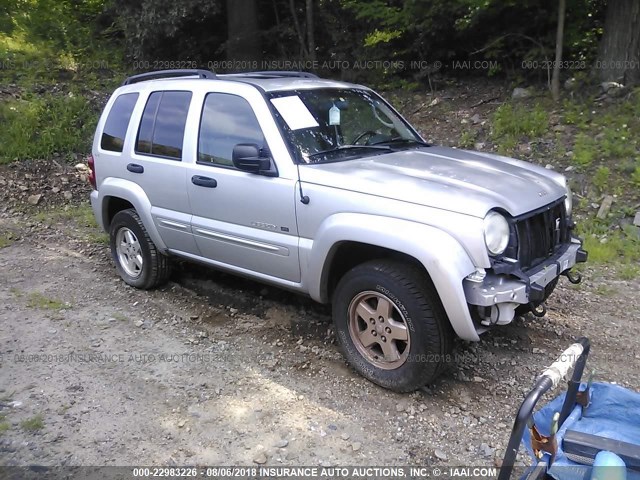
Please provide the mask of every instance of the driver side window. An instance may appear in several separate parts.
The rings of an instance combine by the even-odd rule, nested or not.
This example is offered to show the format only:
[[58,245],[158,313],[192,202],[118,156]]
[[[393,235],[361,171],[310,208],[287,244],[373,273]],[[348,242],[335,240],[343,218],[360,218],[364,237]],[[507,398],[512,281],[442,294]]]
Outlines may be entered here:
[[234,146],[240,143],[246,143],[257,144],[260,149],[265,148],[265,138],[253,111],[249,103],[243,98],[236,95],[220,93],[209,93],[205,99],[201,119],[198,144],[198,163],[210,164],[233,168],[232,153]]

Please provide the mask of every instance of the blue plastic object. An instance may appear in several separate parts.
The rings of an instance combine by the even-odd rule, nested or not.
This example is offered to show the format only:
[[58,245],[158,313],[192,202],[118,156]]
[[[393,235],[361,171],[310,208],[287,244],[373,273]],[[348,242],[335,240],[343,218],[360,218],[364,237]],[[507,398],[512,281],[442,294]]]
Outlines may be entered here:
[[[604,383],[593,383],[591,387],[591,403],[583,415],[582,407],[576,406],[557,432],[558,451],[553,463],[546,473],[557,480],[591,480],[594,467],[579,464],[568,459],[562,449],[562,441],[567,430],[572,430],[592,434],[633,444],[640,445],[640,393],[635,392],[616,385]],[[560,411],[565,397],[564,393],[554,399],[533,415],[537,427],[541,434],[548,435],[554,413]],[[537,461],[530,447],[530,435],[527,429],[523,438],[523,444],[536,463]],[[640,473],[626,468],[626,480],[640,480]],[[604,467],[606,471],[606,480],[613,480],[612,473],[620,469],[619,465],[617,468]],[[584,383],[580,389],[586,388]]]
[[601,451],[596,455],[590,480],[627,480],[626,466],[623,460],[616,454],[608,451],[607,451]]

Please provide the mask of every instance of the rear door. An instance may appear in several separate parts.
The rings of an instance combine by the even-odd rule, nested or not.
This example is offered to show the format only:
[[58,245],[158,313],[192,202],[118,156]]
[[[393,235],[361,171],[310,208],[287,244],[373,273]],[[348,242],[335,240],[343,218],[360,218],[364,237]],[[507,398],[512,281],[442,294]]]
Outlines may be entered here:
[[187,182],[192,209],[192,227],[194,236],[201,255],[219,264],[292,282],[300,282],[297,228],[295,210],[295,180],[288,178],[263,176],[238,170],[233,166],[231,154],[234,146],[241,143],[256,144],[264,155],[272,155],[258,118],[248,100],[237,94],[212,92],[206,94],[202,108],[195,163],[190,166]]
[[191,212],[186,185],[187,166],[182,163],[185,126],[192,99],[192,91],[165,90],[148,92],[147,97],[143,99],[144,107],[137,117],[139,121],[134,142],[131,142],[131,151],[127,164],[122,166],[124,177],[138,184],[150,200],[152,207],[151,213],[154,221],[163,240],[170,249],[196,254],[197,248],[191,232]]

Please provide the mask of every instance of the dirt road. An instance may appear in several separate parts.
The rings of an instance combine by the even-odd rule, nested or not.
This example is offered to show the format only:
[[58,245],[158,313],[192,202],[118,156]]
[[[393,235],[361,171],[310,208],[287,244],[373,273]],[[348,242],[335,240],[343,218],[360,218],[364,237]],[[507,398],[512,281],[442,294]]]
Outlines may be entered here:
[[0,465],[184,465],[262,464],[271,465],[493,465],[502,456],[517,405],[539,372],[578,336],[589,336],[594,344],[590,365],[597,367],[597,378],[637,387],[640,383],[640,311],[636,305],[640,282],[616,280],[615,271],[591,268],[583,285],[571,288],[564,278],[550,302],[546,319],[525,318],[486,334],[478,344],[458,343],[455,366],[434,385],[407,396],[384,391],[353,373],[344,363],[335,341],[327,309],[301,297],[227,275],[187,265],[178,266],[169,286],[150,293],[129,288],[117,278],[105,244],[97,242],[97,233],[74,218],[46,215],[38,220],[7,206],[0,213],[0,230],[10,241],[0,252]]

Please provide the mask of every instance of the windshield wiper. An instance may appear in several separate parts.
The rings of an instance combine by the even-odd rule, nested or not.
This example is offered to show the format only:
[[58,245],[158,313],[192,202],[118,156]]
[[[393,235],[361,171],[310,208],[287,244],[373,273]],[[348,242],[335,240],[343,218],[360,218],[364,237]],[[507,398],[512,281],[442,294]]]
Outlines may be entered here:
[[416,139],[410,139],[402,137],[395,137],[390,139],[386,140],[379,141],[372,144],[372,146],[380,146],[384,144],[407,143],[414,143],[426,147],[432,146],[426,142]]
[[340,151],[352,149],[363,149],[386,150],[392,150],[391,147],[383,145],[343,145],[330,149],[318,152],[308,155],[309,158]]

